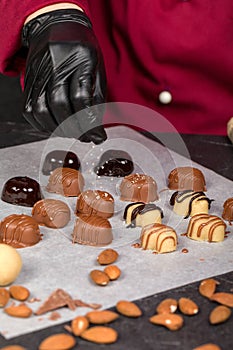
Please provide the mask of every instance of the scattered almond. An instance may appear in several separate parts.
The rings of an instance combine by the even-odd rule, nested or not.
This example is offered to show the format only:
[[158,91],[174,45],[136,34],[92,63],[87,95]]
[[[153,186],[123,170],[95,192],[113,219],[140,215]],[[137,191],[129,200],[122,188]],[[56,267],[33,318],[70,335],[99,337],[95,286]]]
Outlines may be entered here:
[[110,280],[115,280],[119,278],[121,274],[121,270],[115,265],[109,265],[111,266],[107,266],[104,270],[104,271],[108,276]]
[[142,315],[142,312],[140,308],[134,303],[129,301],[123,300],[119,301],[118,301],[116,305],[116,308],[119,313],[125,316],[134,318],[139,317]]
[[231,315],[231,311],[229,307],[222,305],[218,305],[220,306],[215,307],[210,314],[209,319],[210,323],[213,324],[217,324],[225,322]]
[[210,299],[217,302],[221,304],[229,307],[233,307],[233,294],[231,293],[221,292],[217,292],[219,293],[214,293]]
[[97,260],[100,265],[108,265],[113,263],[117,260],[118,256],[119,256],[117,252],[113,249],[108,248],[103,251],[98,255]]
[[1,350],[25,350],[27,349],[23,347],[18,345],[11,345],[1,348]]
[[25,287],[18,285],[12,285],[14,286],[10,286],[9,290],[11,297],[15,299],[20,301],[24,301],[28,298],[30,294],[29,290]]
[[199,346],[192,350],[220,350],[222,349],[218,346],[214,344],[211,343],[207,343],[209,344],[206,344]]
[[93,281],[94,282],[98,285],[105,286],[109,283],[109,279],[108,275],[104,272],[99,270],[93,270],[90,272],[90,276]]
[[198,313],[199,309],[196,303],[193,301],[191,299],[182,297],[182,298],[179,299],[178,304],[180,310],[183,314],[188,315],[194,315]]
[[176,300],[171,298],[166,298],[168,299],[165,299],[159,303],[156,309],[156,312],[160,314],[161,313],[173,313],[177,310],[177,306],[178,304]]
[[199,293],[203,296],[209,298],[215,293],[216,287],[216,286],[218,283],[217,281],[211,278],[210,279],[206,279],[201,282],[199,286]]
[[57,333],[59,334],[52,335],[44,339],[39,346],[39,350],[67,350],[72,349],[75,345],[76,344],[75,339],[74,337],[68,334],[62,333]]
[[81,334],[81,338],[82,338],[91,342],[97,343],[100,344],[108,344],[113,343],[117,341],[118,336],[117,332],[113,329],[109,327],[99,326],[94,326],[96,327],[92,327],[86,330]]
[[87,318],[88,317],[82,316],[77,316],[76,318],[72,320],[71,324],[71,328],[72,332],[75,336],[80,336],[82,332],[86,330],[89,326],[89,322]]
[[108,310],[103,310],[97,311],[91,311],[86,314],[86,316],[90,323],[97,324],[104,324],[112,322],[118,318],[120,316],[116,312]]
[[32,309],[30,308],[26,305],[22,303],[22,304],[17,305],[13,305],[6,308],[4,310],[8,315],[14,317],[27,318],[31,316],[32,314]]
[[0,288],[0,307],[5,307],[5,306],[8,302],[10,298],[10,294],[8,290],[4,288]]
[[175,314],[167,313],[169,314],[157,314],[149,318],[150,322],[157,325],[161,325],[166,327],[170,330],[174,331],[180,329],[183,325],[183,320],[182,316]]

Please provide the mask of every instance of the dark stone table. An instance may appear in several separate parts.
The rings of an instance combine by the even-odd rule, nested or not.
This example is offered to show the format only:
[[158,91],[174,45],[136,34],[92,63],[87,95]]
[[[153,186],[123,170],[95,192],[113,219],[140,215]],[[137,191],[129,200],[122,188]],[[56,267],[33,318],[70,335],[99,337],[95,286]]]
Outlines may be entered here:
[[[208,316],[210,312],[217,304],[209,301],[198,293],[199,282],[197,282],[142,299],[134,301],[143,309],[143,316],[137,319],[130,319],[122,316],[111,325],[120,334],[117,343],[109,345],[97,345],[77,338],[77,344],[74,349],[85,350],[97,349],[128,350],[150,350],[154,349],[163,350],[175,349],[184,350],[191,350],[200,345],[206,343],[211,342],[219,345],[222,350],[229,350],[233,348],[233,316],[225,323],[213,326],[208,323]],[[233,180],[233,147],[227,137],[220,136],[188,135],[182,135],[184,140],[193,160],[213,170],[229,179]],[[148,320],[155,312],[156,305],[162,300],[169,297],[177,299],[181,297],[188,297],[196,301],[200,308],[200,313],[192,317],[184,316],[185,324],[181,330],[173,332],[159,326],[152,325]],[[41,140],[47,137],[35,131],[31,127],[26,124],[6,121],[0,123],[0,148]],[[2,347],[7,345],[16,344],[24,346],[27,350],[36,350],[41,341],[49,335],[61,332],[66,332],[63,324],[53,327],[12,339],[8,341],[0,336],[0,346]],[[214,278],[221,283],[218,287],[219,291],[233,292],[233,272],[231,272]],[[229,189],[228,196],[233,196],[233,187]],[[172,146],[177,152],[175,145]]]

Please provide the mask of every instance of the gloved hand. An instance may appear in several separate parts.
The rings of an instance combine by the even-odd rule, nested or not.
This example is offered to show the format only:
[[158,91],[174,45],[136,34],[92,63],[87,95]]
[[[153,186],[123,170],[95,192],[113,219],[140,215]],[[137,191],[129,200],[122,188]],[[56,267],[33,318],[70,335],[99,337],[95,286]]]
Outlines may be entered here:
[[[58,10],[43,14],[29,21],[23,28],[23,43],[28,49],[24,87],[24,105],[23,114],[30,124],[37,129],[51,134],[64,120],[73,115],[71,124],[72,134],[64,135],[68,137],[74,137],[84,142],[93,142],[98,144],[104,141],[107,137],[102,124],[103,108],[86,108],[105,102],[106,88],[106,77],[102,54],[88,18],[83,12],[72,9],[67,10]],[[85,109],[81,114],[75,112]]]

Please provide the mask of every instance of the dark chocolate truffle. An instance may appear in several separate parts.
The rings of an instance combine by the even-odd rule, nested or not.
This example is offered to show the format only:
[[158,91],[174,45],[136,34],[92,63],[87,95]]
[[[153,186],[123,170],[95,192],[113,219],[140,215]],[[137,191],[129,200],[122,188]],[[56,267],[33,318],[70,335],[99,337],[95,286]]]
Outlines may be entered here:
[[45,175],[50,175],[51,173],[54,169],[62,167],[71,168],[78,170],[80,169],[81,164],[79,159],[77,155],[74,153],[70,151],[60,150],[53,150],[46,155],[43,165],[42,169],[42,173]]
[[4,243],[9,245],[15,248],[21,248],[30,246],[34,245],[39,242],[42,238],[39,228],[38,223],[32,217],[22,214],[23,215],[13,214],[6,217],[0,222],[0,243]]
[[94,170],[97,175],[101,176],[124,177],[132,173],[134,169],[134,165],[131,157],[127,152],[119,150],[107,150],[101,157],[97,166]]
[[228,198],[224,203],[223,206],[223,210],[222,217],[225,221],[226,219],[231,225],[231,223],[233,220],[233,196],[232,198]]
[[95,190],[86,190],[80,194],[77,200],[76,209],[76,214],[79,215],[79,213],[89,215],[98,215],[104,218],[109,218],[113,216],[114,210],[114,199],[111,194],[105,191]]
[[42,199],[43,197],[41,193],[41,191],[39,183],[35,180],[31,178],[24,176],[26,177],[17,176],[19,177],[14,177],[8,180],[5,184],[2,191],[2,195],[1,198],[2,200],[11,204],[19,205],[29,207],[33,207],[33,206],[37,201]]
[[168,185],[169,189],[173,190],[177,190],[181,191],[186,190],[192,190],[196,192],[202,191],[206,191],[206,184],[205,179],[203,174],[199,169],[191,167],[177,167],[171,171],[168,177]]
[[124,201],[138,202],[139,201],[146,203],[152,202],[158,199],[157,189],[157,185],[155,180],[150,176],[145,174],[140,174],[136,173],[124,177],[124,178],[121,183],[119,188],[120,190],[120,199]]
[[38,201],[34,206],[32,210],[32,217],[37,221],[39,225],[43,225],[52,228],[61,228],[67,225],[70,220],[70,216],[71,216],[70,210],[67,204],[60,200],[52,199],[45,199]]
[[60,194],[64,196],[77,196],[83,191],[84,183],[84,179],[80,171],[74,169],[68,168],[64,168],[60,167],[62,168],[56,168],[51,174],[49,178],[48,184],[46,188],[46,191]]
[[107,245],[111,243],[113,238],[112,229],[110,222],[108,220],[96,215],[80,215],[77,219],[74,227],[73,234],[73,242],[77,242],[77,243],[85,245],[98,246],[102,246]]

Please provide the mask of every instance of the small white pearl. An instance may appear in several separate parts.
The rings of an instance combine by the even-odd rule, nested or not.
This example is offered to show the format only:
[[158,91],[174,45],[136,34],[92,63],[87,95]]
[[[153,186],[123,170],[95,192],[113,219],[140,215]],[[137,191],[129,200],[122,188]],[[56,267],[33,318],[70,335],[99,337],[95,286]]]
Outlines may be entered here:
[[170,92],[168,91],[162,91],[161,93],[160,91],[159,97],[159,101],[163,104],[167,104],[171,103],[172,99],[172,96]]

